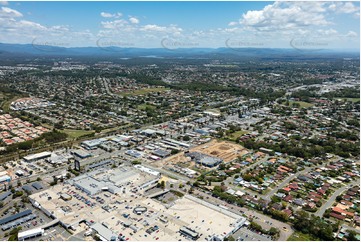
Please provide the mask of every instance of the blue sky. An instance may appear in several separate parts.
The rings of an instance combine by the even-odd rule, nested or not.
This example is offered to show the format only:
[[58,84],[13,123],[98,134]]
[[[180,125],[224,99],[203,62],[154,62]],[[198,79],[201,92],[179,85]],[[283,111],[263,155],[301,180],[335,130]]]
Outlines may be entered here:
[[0,43],[29,43],[69,47],[76,46],[93,46],[106,47],[110,46],[129,47],[145,47],[149,48],[158,47],[174,48],[201,47],[228,47],[233,48],[252,47],[297,48],[359,49],[360,43],[360,6],[358,2],[228,2],[15,2],[0,1]]

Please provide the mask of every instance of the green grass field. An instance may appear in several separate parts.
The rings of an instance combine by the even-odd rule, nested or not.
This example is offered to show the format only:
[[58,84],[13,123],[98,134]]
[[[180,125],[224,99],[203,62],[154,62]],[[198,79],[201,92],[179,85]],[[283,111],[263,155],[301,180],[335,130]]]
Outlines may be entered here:
[[237,131],[227,136],[229,139],[234,140],[235,140],[241,136],[250,132],[246,131],[240,130],[241,131]]
[[63,132],[67,134],[70,138],[76,138],[80,137],[84,135],[87,135],[95,132],[92,130],[78,130],[64,129]]
[[356,102],[360,102],[360,98],[350,98],[337,97],[333,99],[337,99],[344,100],[346,99],[347,101]]
[[118,93],[119,95],[124,96],[133,96],[142,95],[154,92],[162,92],[167,90],[169,89],[162,87],[158,87],[160,88],[147,88],[136,90],[129,92],[124,92]]
[[138,109],[141,110],[146,110],[146,108],[148,108],[152,110],[156,109],[156,106],[147,104],[140,104],[142,105],[138,105]]
[[108,128],[101,131],[101,133],[106,133],[116,131],[120,129],[126,128],[130,126],[131,125],[127,124],[126,125],[114,127],[112,128]]
[[[313,106],[313,104],[307,102],[299,101],[289,101],[289,105],[291,108],[293,103],[298,103],[300,104],[300,108],[307,108]],[[285,105],[286,103],[287,102],[282,103]]]
[[318,239],[314,237],[313,236],[308,234],[304,234],[300,232],[295,232],[286,240],[289,241],[318,241]]
[[20,96],[16,96],[12,98],[3,102],[2,104],[2,108],[5,112],[9,112],[10,110],[10,104],[14,101],[22,97]]

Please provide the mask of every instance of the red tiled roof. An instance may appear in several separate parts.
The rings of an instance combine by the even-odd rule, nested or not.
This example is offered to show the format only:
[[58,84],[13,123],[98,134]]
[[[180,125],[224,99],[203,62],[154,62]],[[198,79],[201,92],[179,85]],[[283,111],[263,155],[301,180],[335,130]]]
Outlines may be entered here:
[[330,215],[330,216],[338,219],[343,220],[345,219],[345,216],[335,213],[331,212]]

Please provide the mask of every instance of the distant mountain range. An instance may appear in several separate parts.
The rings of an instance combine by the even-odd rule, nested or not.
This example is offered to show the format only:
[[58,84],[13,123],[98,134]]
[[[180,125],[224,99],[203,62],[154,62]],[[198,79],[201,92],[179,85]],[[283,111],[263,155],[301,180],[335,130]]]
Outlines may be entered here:
[[307,50],[303,50],[290,48],[286,49],[278,48],[209,48],[182,48],[178,49],[156,48],[131,48],[109,47],[68,47],[70,48],[52,46],[25,44],[10,44],[0,43],[0,57],[23,56],[27,56],[38,57],[42,56],[63,57],[85,57],[89,56],[129,58],[142,57],[169,58],[228,58],[260,58],[264,59],[273,58],[290,58],[294,59],[303,58],[332,58],[336,57],[341,58],[359,58],[359,51],[349,51],[320,49],[318,50],[313,49]]

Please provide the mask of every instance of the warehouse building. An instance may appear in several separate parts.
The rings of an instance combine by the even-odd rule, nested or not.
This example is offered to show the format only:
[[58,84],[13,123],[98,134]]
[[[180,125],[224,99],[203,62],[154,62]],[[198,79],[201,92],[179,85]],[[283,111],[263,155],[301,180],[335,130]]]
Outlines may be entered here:
[[79,149],[76,150],[71,151],[71,153],[75,155],[77,158],[84,159],[92,156],[91,155],[91,154],[83,150]]
[[171,152],[167,150],[157,149],[153,151],[152,150],[152,154],[153,154],[159,157],[164,158],[170,155],[171,153]]
[[0,195],[0,201],[3,201],[8,197],[12,195],[11,191],[6,191],[8,192],[2,193]]
[[19,225],[32,219],[34,219],[34,216],[37,217],[34,215],[33,215],[31,210],[29,209],[24,211],[23,211],[13,215],[8,216],[4,218],[0,219],[0,225],[3,231],[8,229],[11,228],[16,227]]
[[81,146],[89,150],[91,150],[95,149],[104,142],[107,140],[104,138],[98,138],[100,139],[89,140],[81,142]]
[[36,190],[40,190],[44,188],[43,187],[42,184],[38,182],[34,182],[33,184],[32,182],[32,188],[33,186]]

